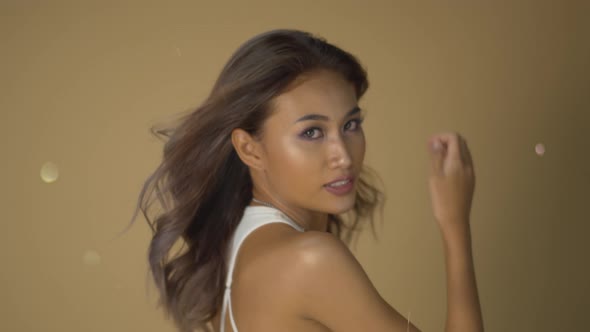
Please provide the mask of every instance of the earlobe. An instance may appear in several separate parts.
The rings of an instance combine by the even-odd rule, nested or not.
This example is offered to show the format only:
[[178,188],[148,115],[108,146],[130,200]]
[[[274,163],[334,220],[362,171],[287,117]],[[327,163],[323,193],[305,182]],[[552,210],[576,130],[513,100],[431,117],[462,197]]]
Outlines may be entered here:
[[248,166],[255,169],[262,169],[263,165],[261,157],[259,151],[258,144],[255,140],[249,133],[242,129],[237,128],[232,131],[231,136],[232,144],[236,152],[241,160]]

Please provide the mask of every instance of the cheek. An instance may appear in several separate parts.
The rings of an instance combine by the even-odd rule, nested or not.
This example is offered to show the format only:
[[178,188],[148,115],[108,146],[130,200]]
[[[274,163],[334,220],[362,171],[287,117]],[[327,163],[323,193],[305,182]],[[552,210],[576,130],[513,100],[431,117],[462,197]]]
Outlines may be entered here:
[[269,154],[272,158],[268,166],[269,176],[277,190],[283,191],[302,192],[313,189],[312,187],[316,186],[319,180],[317,175],[322,174],[322,165],[323,159],[321,149],[308,142],[297,142],[296,139],[285,138],[275,142],[269,149]]

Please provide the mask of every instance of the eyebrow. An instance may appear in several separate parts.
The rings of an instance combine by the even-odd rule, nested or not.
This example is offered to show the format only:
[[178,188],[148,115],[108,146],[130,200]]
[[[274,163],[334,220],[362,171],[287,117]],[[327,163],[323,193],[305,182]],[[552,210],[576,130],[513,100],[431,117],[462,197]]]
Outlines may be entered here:
[[[329,121],[329,117],[328,117],[324,115],[316,114],[308,114],[304,116],[295,121],[295,123],[308,120],[318,120]],[[356,106],[346,114],[345,117],[348,117],[357,113],[361,112],[360,106]]]

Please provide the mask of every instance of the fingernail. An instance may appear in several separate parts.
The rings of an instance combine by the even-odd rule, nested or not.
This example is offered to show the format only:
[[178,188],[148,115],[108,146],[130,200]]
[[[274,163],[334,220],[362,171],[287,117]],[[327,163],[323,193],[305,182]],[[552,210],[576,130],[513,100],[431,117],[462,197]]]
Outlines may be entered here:
[[438,141],[434,141],[432,144],[432,150],[436,152],[440,150],[442,146],[440,142]]

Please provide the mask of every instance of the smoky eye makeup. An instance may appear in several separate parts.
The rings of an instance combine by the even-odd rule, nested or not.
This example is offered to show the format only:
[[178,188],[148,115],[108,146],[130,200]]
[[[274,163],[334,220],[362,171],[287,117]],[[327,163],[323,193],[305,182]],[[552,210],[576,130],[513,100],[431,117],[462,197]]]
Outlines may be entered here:
[[[314,140],[323,137],[323,128],[318,126],[310,126],[301,131],[298,136],[303,139],[308,140]],[[363,116],[350,119],[344,124],[342,129],[345,131],[358,131],[360,128],[364,120]]]
[[[355,132],[362,128],[360,127],[364,121],[366,115],[365,110],[360,108],[361,107],[356,106],[349,112],[346,117],[347,119],[342,126],[342,131],[348,131]],[[304,129],[299,132],[297,136],[302,139],[307,140],[315,140],[320,138],[324,136],[324,128],[320,125],[310,125]],[[297,124],[297,122],[313,120],[318,121],[329,121],[329,118],[324,115],[316,114],[308,114],[295,121]]]
[[303,130],[299,135],[300,138],[307,140],[313,140],[319,138],[323,136],[322,129],[322,128],[314,126],[313,127],[309,127]]
[[355,127],[356,126],[354,130],[358,129],[362,124],[364,121],[364,117],[359,117],[352,119],[346,122],[345,127],[349,125],[351,123],[355,123]]

